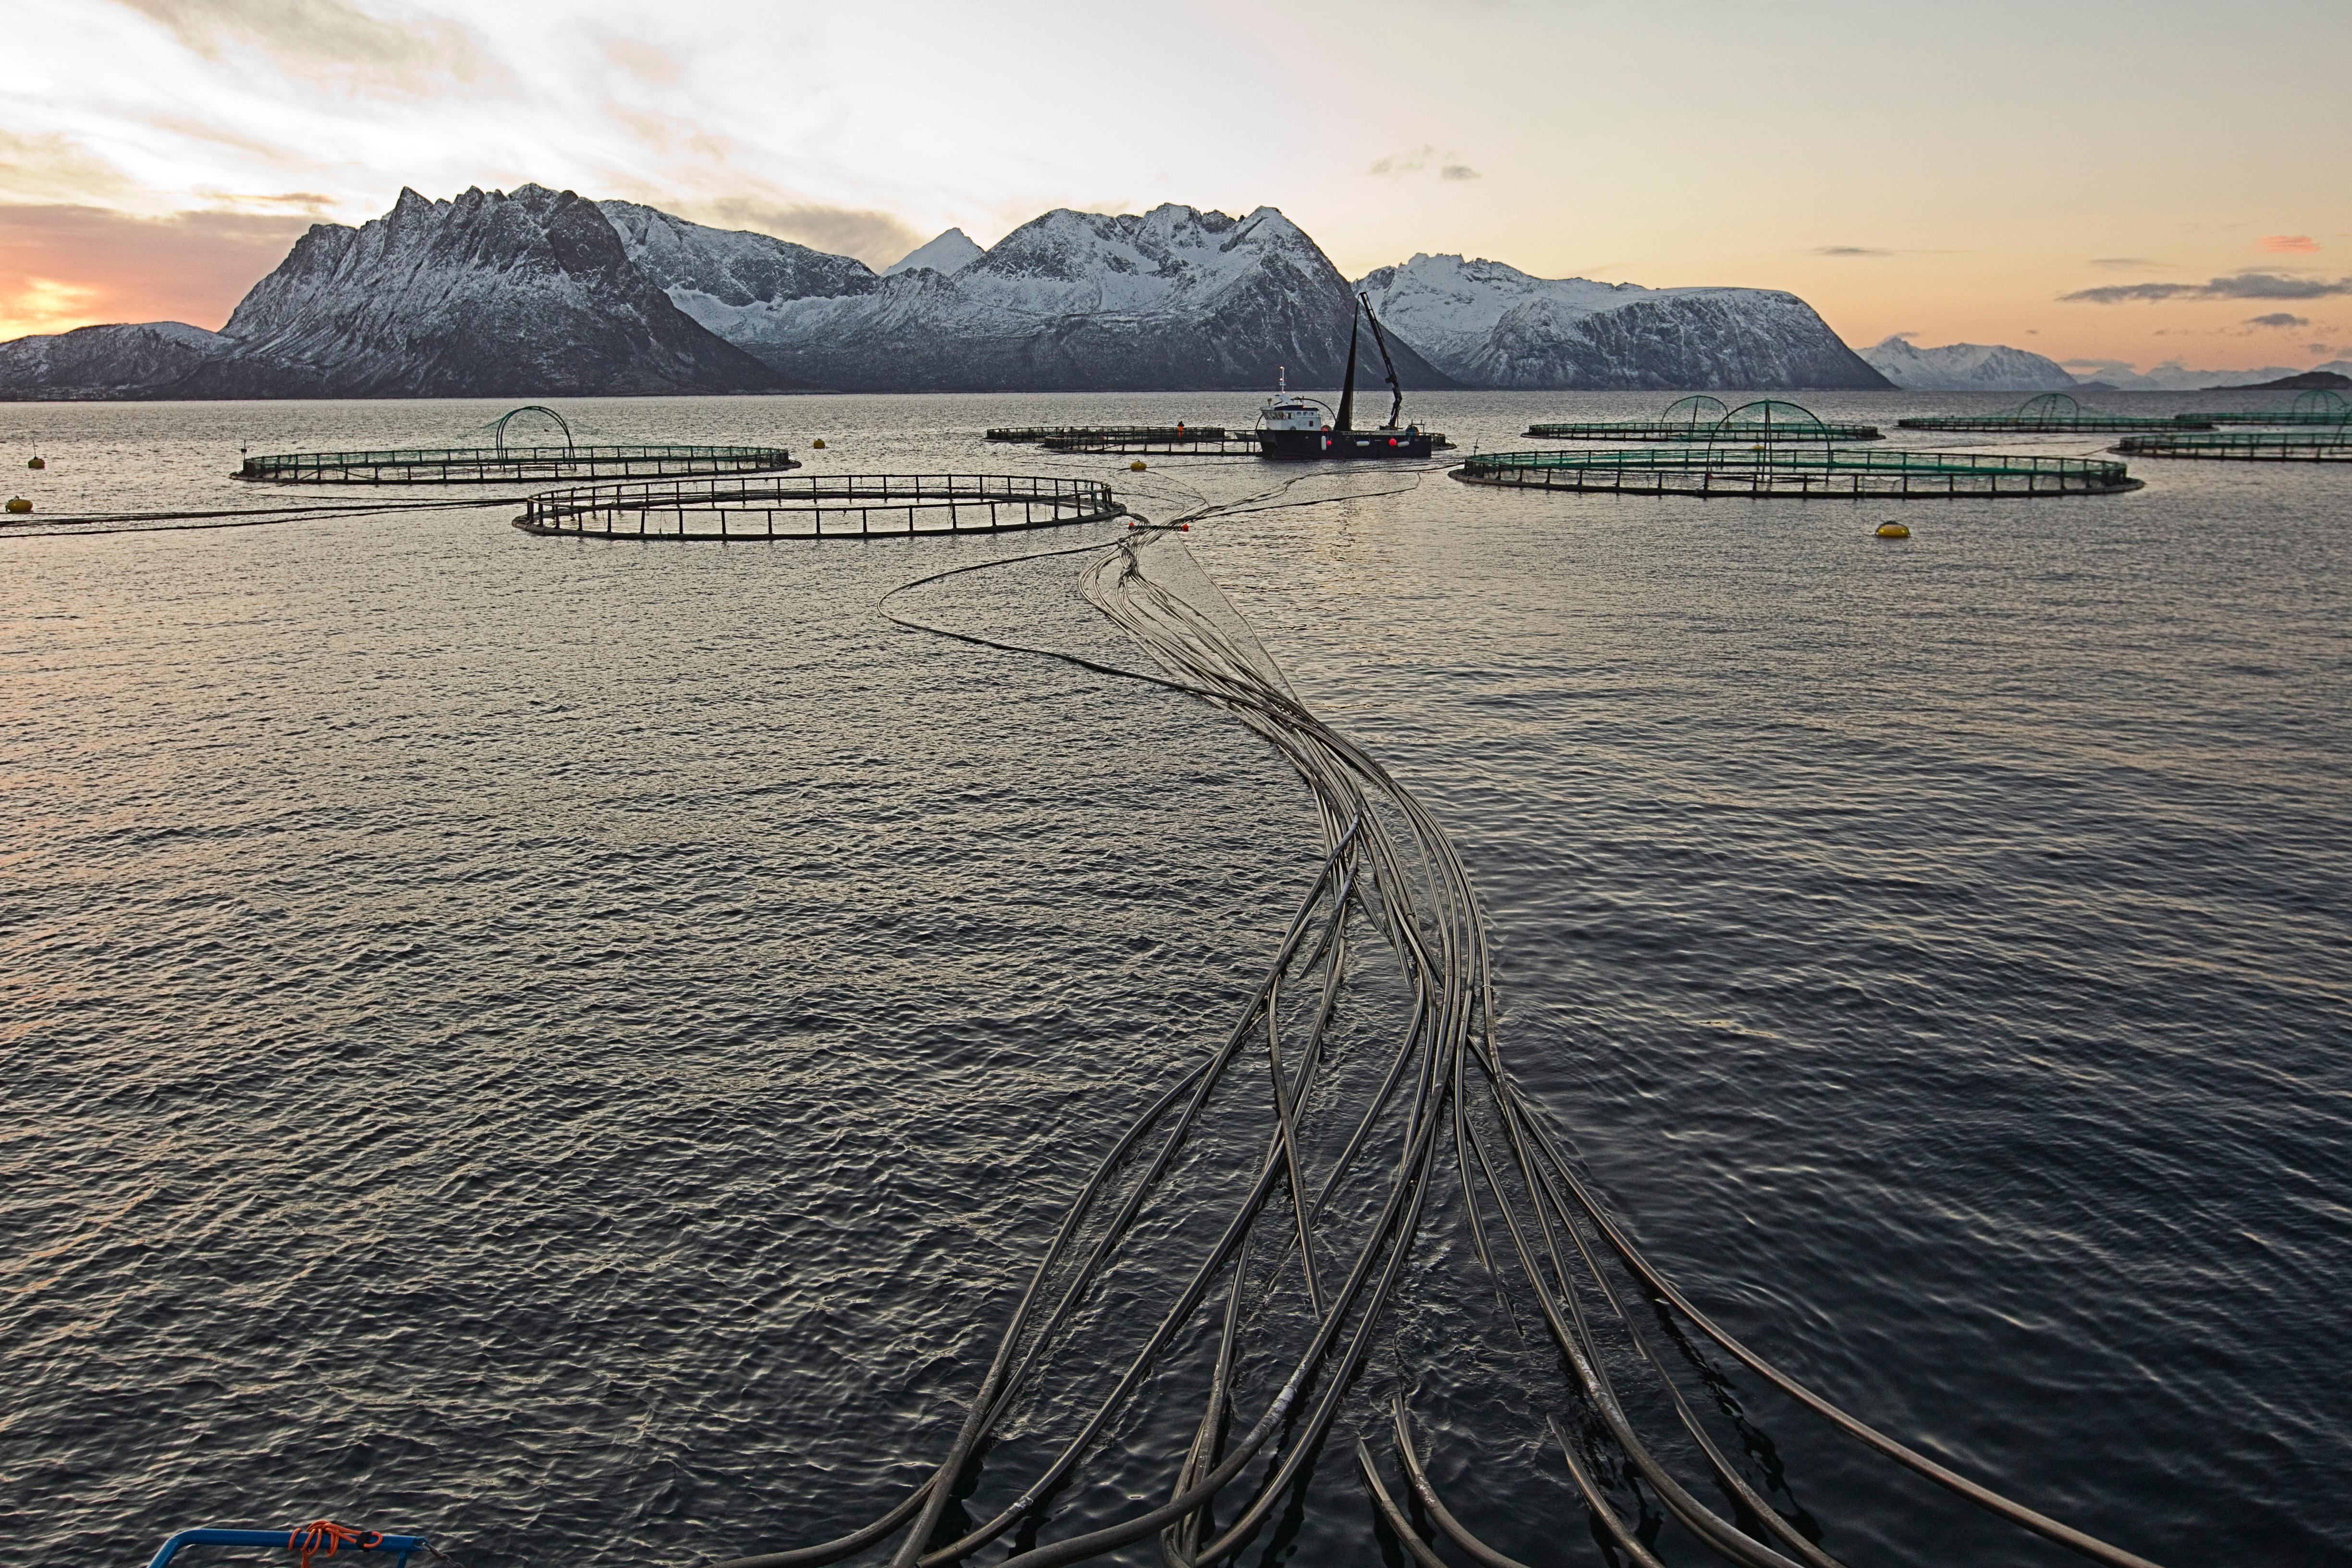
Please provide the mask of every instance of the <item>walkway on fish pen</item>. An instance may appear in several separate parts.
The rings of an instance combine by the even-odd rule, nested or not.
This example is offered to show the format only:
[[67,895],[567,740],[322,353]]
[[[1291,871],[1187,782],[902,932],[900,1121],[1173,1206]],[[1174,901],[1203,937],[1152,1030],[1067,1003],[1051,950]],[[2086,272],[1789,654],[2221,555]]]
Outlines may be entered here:
[[1187,432],[1180,436],[1171,432],[1118,435],[1087,433],[1052,437],[1038,443],[1044,449],[1054,452],[1108,455],[1141,455],[1259,456],[1261,445],[1253,434]]
[[2007,496],[2037,497],[2115,493],[2141,488],[2122,463],[2092,458],[1882,450],[1775,447],[1767,448],[1676,448],[1590,452],[1530,451],[1476,455],[1451,474],[1465,482],[1518,488],[1616,494],[1895,500]]
[[1988,431],[2029,433],[2101,433],[2155,430],[2193,430],[2211,427],[2203,416],[2153,416],[2127,415],[2087,408],[2065,393],[2047,393],[2028,400],[2014,409],[1988,415],[1906,417],[1897,420],[1899,428],[1943,431]]
[[822,475],[665,484],[625,484],[553,489],[528,498],[513,526],[535,535],[658,541],[774,541],[988,533],[1102,521],[1128,514],[1108,484],[1094,479],[1000,475]]
[[[1107,455],[1219,456],[1265,456],[1263,446],[1255,435],[1226,435],[1221,438],[1188,436],[1181,439],[1139,438],[1058,437],[1040,443],[1045,449],[1057,452]],[[1442,433],[1425,432],[1433,449],[1450,449],[1454,444]]]
[[458,447],[278,454],[245,458],[236,479],[279,483],[385,485],[498,483],[533,479],[667,478],[782,471],[800,467],[786,448],[761,447],[668,445],[630,445],[530,447]]
[[2214,434],[2153,435],[2127,437],[2111,449],[2126,456],[2163,458],[2256,461],[2352,462],[2352,425],[2339,424],[2335,429]]
[[1058,441],[1097,438],[1150,440],[1224,439],[1228,434],[1224,426],[1197,426],[1181,423],[1170,426],[1078,426],[1013,427],[992,427],[985,434],[990,443],[1049,444]]

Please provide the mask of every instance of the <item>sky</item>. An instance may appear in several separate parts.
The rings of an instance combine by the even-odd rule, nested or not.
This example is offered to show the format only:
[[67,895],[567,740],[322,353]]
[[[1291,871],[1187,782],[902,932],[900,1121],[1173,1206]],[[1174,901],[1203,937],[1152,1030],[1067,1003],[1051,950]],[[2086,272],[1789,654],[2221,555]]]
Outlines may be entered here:
[[1790,289],[1850,342],[2010,342],[2086,369],[2175,362],[2231,371],[2352,357],[2352,185],[2340,155],[2352,83],[2352,0],[2273,0],[2242,8],[2168,0],[1939,0],[1412,1],[1124,4],[953,0],[5,0],[10,60],[0,120],[0,339],[108,321],[175,319],[214,328],[309,225],[381,216],[406,184],[431,197],[530,183],[646,202],[698,221],[759,230],[883,265],[951,225],[985,245],[1052,207],[1133,212],[1171,201],[1237,214],[1272,205],[1301,225],[1350,278],[1422,252],[1483,256],[1543,277]]

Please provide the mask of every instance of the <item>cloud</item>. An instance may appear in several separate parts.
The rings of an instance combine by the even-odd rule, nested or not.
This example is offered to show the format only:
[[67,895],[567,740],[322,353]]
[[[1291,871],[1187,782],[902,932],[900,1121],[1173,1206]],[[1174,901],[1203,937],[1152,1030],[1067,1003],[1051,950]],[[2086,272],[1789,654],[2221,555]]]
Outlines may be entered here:
[[1878,258],[1906,255],[1937,255],[1966,254],[1962,251],[1914,248],[1885,248],[1848,245],[1826,245],[1813,247],[1805,254],[1838,258]]
[[2257,242],[2257,248],[2266,252],[2307,253],[2318,251],[2321,247],[2311,237],[2297,235],[2274,235],[2264,237]]
[[2310,319],[2281,311],[2249,318],[2246,326],[2283,329],[2293,329],[2307,327],[2311,324]]
[[729,197],[700,203],[663,204],[681,216],[723,226],[751,229],[836,254],[848,255],[877,267],[898,260],[931,237],[917,232],[902,219],[886,212],[805,203],[763,201],[746,197]]
[[1426,169],[1438,154],[1433,145],[1425,144],[1410,152],[1389,155],[1374,161],[1366,172],[1376,176],[1395,177]]
[[273,268],[311,222],[305,216],[192,210],[159,219],[143,219],[94,205],[21,204],[0,205],[0,337],[62,331],[96,322],[170,319],[208,328],[219,327],[247,289]]
[[439,17],[395,21],[374,16],[346,0],[115,0],[166,29],[184,47],[209,59],[223,60],[233,47],[257,51],[296,79],[321,82],[350,91],[435,96],[461,82],[475,91],[510,84],[507,71],[487,55],[470,28]]
[[92,197],[125,196],[133,194],[133,184],[112,165],[66,137],[55,134],[18,135],[0,127],[0,199],[28,202],[88,200]]
[[2144,269],[2158,266],[2163,264],[2150,258],[2132,257],[2116,257],[2110,258],[2092,258],[2088,264],[2095,267],[2114,269]]
[[2059,295],[2062,301],[2105,304],[2179,300],[2305,300],[2352,294],[2352,278],[2334,279],[2293,278],[2272,274],[2252,272],[2210,279],[2204,283],[2147,283],[2097,287]]
[[1459,153],[1451,150],[1442,153],[1433,144],[1424,144],[1408,152],[1391,154],[1374,161],[1367,169],[1368,174],[1380,177],[1401,178],[1436,167],[1438,178],[1444,181],[1465,182],[1483,178],[1481,172],[1463,161]]
[[677,85],[683,76],[683,66],[675,55],[658,46],[635,40],[609,39],[603,41],[601,47],[607,59],[637,79],[653,86],[667,87]]

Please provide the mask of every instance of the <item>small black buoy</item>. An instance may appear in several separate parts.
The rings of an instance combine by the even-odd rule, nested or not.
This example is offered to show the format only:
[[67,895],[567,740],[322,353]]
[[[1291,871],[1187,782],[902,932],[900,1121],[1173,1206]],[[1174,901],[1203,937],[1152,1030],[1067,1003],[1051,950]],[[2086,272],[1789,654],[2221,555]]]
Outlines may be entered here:
[[38,470],[45,469],[46,466],[45,459],[37,455],[28,460],[26,467],[30,469]]

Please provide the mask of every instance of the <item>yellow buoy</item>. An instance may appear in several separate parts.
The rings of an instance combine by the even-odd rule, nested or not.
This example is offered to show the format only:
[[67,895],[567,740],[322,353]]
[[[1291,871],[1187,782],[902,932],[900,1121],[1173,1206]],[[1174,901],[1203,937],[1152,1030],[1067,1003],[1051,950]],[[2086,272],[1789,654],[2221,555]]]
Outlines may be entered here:
[[46,466],[45,459],[36,455],[28,462],[26,467],[30,469],[38,470],[45,469]]
[[1880,524],[1875,531],[1876,536],[1883,539],[1906,539],[1911,536],[1908,528],[1898,521],[1889,521]]
[[1139,472],[1147,471],[1147,464],[1139,458],[1130,462],[1129,466],[1130,471]]
[[813,441],[813,447],[815,449],[824,449],[826,446],[825,441],[820,437]]
[[28,500],[18,497],[10,499],[5,504],[5,510],[8,513],[16,514],[30,513],[33,510],[33,503]]

